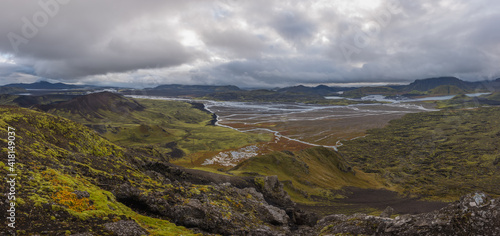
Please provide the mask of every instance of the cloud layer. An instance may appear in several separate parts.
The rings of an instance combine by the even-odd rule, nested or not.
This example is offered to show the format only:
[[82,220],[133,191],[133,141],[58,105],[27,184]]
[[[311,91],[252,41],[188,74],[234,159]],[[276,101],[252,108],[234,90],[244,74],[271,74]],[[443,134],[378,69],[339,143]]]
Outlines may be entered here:
[[59,81],[140,87],[169,83],[204,84],[233,84],[246,87],[269,87],[302,84],[370,82],[408,82],[415,79],[436,76],[452,75],[468,80],[494,79],[500,76],[500,33],[495,26],[500,22],[500,2],[491,0],[467,1],[463,0],[417,1],[380,0],[322,1],[289,0],[285,1],[252,1],[232,0],[204,1],[122,0],[118,2],[109,0],[45,0],[25,2],[13,0],[0,1],[0,35],[5,39],[0,41],[0,85],[12,82],[32,82],[39,79],[51,79]]

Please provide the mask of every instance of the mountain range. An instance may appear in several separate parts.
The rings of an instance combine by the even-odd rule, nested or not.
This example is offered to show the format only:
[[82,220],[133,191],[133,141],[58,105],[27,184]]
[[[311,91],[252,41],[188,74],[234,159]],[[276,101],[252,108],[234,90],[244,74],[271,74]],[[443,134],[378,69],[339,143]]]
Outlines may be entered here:
[[3,87],[11,87],[27,89],[49,89],[53,90],[58,89],[74,89],[91,88],[95,88],[99,86],[87,85],[74,85],[62,83],[51,83],[47,81],[38,81],[40,82],[30,83],[16,83],[4,85]]
[[[245,90],[232,85],[223,86],[199,85],[182,85],[178,84],[162,85],[153,88],[137,89],[130,89],[116,88],[120,93],[128,95],[142,95],[159,96],[182,97],[204,97],[208,99],[212,99],[250,101],[266,100],[273,101],[287,101],[300,98],[300,95],[310,97],[302,97],[302,101],[320,100],[325,96],[337,96],[343,92],[345,97],[356,98],[373,94],[378,94],[392,96],[397,95],[416,96],[435,95],[440,94],[435,91],[431,93],[431,90],[441,86],[451,86],[452,94],[458,94],[462,92],[485,92],[500,91],[500,78],[495,80],[489,81],[470,82],[461,80],[455,77],[437,77],[417,80],[407,85],[368,87],[332,87],[324,85],[319,85],[315,87],[310,87],[302,85],[272,89],[267,89]],[[26,84],[21,83],[15,84],[10,84],[0,87],[0,94],[17,94],[25,92],[25,89],[50,90],[80,89],[81,90],[97,90],[105,87],[89,85],[72,85],[61,83],[52,83],[45,81],[41,81],[36,83]]]

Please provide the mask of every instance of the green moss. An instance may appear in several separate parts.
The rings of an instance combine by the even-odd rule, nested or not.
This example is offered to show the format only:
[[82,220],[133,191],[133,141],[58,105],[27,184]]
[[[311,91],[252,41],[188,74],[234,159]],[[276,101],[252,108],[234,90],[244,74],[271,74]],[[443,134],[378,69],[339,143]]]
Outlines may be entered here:
[[364,171],[380,173],[388,182],[401,188],[400,190],[406,193],[426,196],[430,198],[453,200],[464,194],[472,191],[481,190],[493,195],[499,195],[500,175],[496,174],[498,169],[494,164],[494,158],[500,155],[498,134],[500,133],[500,122],[497,117],[500,116],[500,108],[480,108],[472,110],[453,110],[413,114],[409,114],[401,119],[391,121],[387,128],[368,130],[368,135],[364,138],[344,142],[343,146],[338,149],[345,158]]
[[[315,203],[309,198],[313,195],[320,197],[327,201],[340,197],[339,195],[333,194],[328,190],[338,190],[345,186],[353,186],[365,188],[381,188],[383,185],[374,174],[366,174],[361,171],[352,169],[348,163],[335,151],[322,147],[315,147],[293,153],[277,152],[265,155],[253,157],[241,163],[237,166],[230,170],[230,173],[245,176],[249,173],[255,173],[266,176],[277,175],[279,180],[284,183],[285,189],[294,201],[307,204]],[[257,186],[264,186],[264,181],[263,177],[255,177],[254,181]]]
[[258,177],[254,178],[254,183],[261,188],[263,188],[265,184],[265,181],[263,177]]

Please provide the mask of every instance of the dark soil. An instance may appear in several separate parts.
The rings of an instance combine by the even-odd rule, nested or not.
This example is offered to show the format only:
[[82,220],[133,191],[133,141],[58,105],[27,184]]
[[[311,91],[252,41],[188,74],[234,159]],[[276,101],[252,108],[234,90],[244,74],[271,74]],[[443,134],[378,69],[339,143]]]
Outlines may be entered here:
[[346,187],[340,191],[346,198],[333,201],[330,205],[321,205],[313,206],[301,204],[298,204],[298,207],[303,210],[315,212],[320,215],[338,214],[367,213],[371,212],[375,209],[382,211],[389,206],[394,209],[394,214],[416,214],[429,212],[440,209],[448,204],[444,202],[428,201],[421,200],[418,198],[407,197],[399,195],[397,192],[380,189],[364,189],[352,187]]

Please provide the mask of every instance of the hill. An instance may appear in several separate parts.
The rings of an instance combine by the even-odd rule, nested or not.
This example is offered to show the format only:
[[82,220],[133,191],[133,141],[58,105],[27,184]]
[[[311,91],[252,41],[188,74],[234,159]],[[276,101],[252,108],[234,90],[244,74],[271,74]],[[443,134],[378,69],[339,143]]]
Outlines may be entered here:
[[500,92],[490,94],[477,97],[470,97],[464,94],[458,95],[449,100],[437,101],[437,108],[444,109],[455,109],[470,108],[474,108],[484,106],[500,106]]
[[396,89],[389,87],[362,87],[360,88],[344,92],[342,96],[344,97],[351,98],[360,98],[369,95],[396,95],[398,91]]
[[135,90],[125,90],[121,91],[122,94],[133,95],[139,95],[160,96],[175,97],[179,96],[192,97],[200,97],[205,96],[212,93],[221,92],[236,91],[240,91],[241,89],[235,86],[230,85],[226,86],[220,86],[198,85],[184,85],[174,84],[172,85],[160,85],[154,88],[150,88]]
[[[4,212],[14,206],[16,210],[15,228],[2,228],[2,234],[31,235],[41,233],[49,235],[71,235],[81,233],[91,233],[95,235],[195,235],[188,227],[205,234],[221,234],[252,235],[261,232],[276,234],[291,234],[289,226],[296,228],[300,225],[315,224],[314,218],[297,210],[275,177],[265,177],[259,186],[252,178],[231,177],[200,171],[187,170],[134,150],[118,146],[100,136],[95,132],[82,125],[63,118],[44,113],[22,108],[0,106],[0,126],[9,127],[10,135],[16,138],[7,138],[7,132],[3,132],[0,137],[0,144],[4,147],[15,144],[11,149],[3,148],[3,152],[15,150],[16,159],[5,164],[0,162],[0,175],[5,176],[16,173],[15,198],[10,199],[11,203],[1,200],[0,209]],[[0,191],[8,194],[11,185],[0,185]],[[280,195],[280,199],[273,198]]]
[[471,85],[455,77],[439,77],[437,78],[432,78],[416,80],[404,88],[404,90],[409,91],[415,90],[418,91],[427,91],[443,85],[449,85],[454,86],[460,88],[458,89],[466,90],[470,89]]
[[500,102],[500,92],[496,92],[494,93],[493,93],[489,95],[488,94],[485,98],[489,100],[496,101]]
[[118,115],[126,115],[131,112],[144,110],[145,107],[135,101],[114,93],[108,92],[101,92],[82,96],[78,96],[71,100],[59,103],[55,103],[39,106],[40,109],[46,111],[54,110],[65,111],[75,114],[79,114],[84,117],[102,118],[106,117],[99,112],[112,112]]
[[[419,230],[432,233],[467,229],[467,233],[487,233],[497,227],[498,207],[485,193],[470,195],[440,211],[413,216],[400,216],[395,220],[357,214],[352,216],[336,215],[328,216],[319,221],[316,215],[299,209],[285,190],[291,193],[291,198],[307,202],[337,201],[345,186],[371,187],[380,186],[379,174],[393,187],[404,193],[419,194],[454,200],[463,192],[481,189],[493,195],[499,195],[498,121],[499,108],[482,108],[475,110],[457,110],[408,115],[385,128],[372,130],[367,137],[348,141],[340,149],[341,153],[319,147],[296,152],[278,152],[245,161],[225,175],[181,168],[141,149],[119,146],[83,125],[48,113],[11,106],[0,106],[0,126],[5,127],[16,134],[0,133],[0,144],[4,153],[15,152],[15,161],[0,162],[0,175],[16,174],[16,205],[16,229],[4,227],[0,233],[6,234],[27,235],[39,234],[56,235],[92,234],[97,235],[192,235],[196,233],[230,235],[318,235],[326,233],[373,233],[377,230],[397,234]],[[110,118],[88,117],[91,123],[106,120],[105,124],[136,127],[148,134],[144,138],[163,127],[178,127],[175,138],[191,135],[201,129],[206,128],[193,145],[210,143],[205,136],[228,137],[208,125],[211,115],[183,102],[140,100],[136,102],[145,108],[141,110],[131,110],[126,117],[118,110],[96,109]],[[54,110],[81,120],[87,120],[68,110]],[[12,205],[3,199],[0,203],[0,211],[6,212]],[[12,190],[8,184],[0,185],[0,192],[7,193]],[[149,129],[142,124],[124,122],[147,122]],[[88,100],[74,98],[84,104]],[[235,135],[230,140],[236,143]],[[364,190],[366,195],[373,191]]]
[[16,95],[2,94],[0,97],[0,105],[10,105],[23,107],[27,108],[34,107],[40,105],[45,105],[67,101],[75,97],[75,95],[55,94],[38,96],[24,95]]
[[384,186],[377,180],[375,175],[366,174],[358,170],[354,169],[335,151],[322,147],[317,147],[295,152],[284,151],[253,157],[241,163],[229,171],[231,173],[245,176],[264,175],[277,175],[280,180],[285,182],[285,190],[291,195],[292,199],[297,202],[308,203],[322,201],[326,202],[342,196],[336,194],[333,190],[338,190],[346,186],[353,186],[365,188],[380,188]]
[[27,90],[23,88],[15,87],[2,86],[1,88],[0,86],[0,94],[16,94],[23,93],[27,92]]
[[49,89],[53,90],[68,89],[77,89],[93,87],[94,88],[98,86],[80,85],[73,85],[61,83],[52,83],[45,81],[38,81],[40,82],[30,83],[17,83],[5,85],[4,87],[14,87],[26,89]]
[[272,102],[270,101],[279,102],[303,102],[309,100],[320,100],[325,98],[317,94],[294,93],[290,92],[278,92],[270,90],[260,89],[261,90],[242,91],[224,92],[220,92],[209,94],[205,98],[216,100],[231,101],[254,102]]
[[203,109],[203,104],[194,104],[178,101],[170,101],[143,99],[139,100],[127,98],[122,95],[105,92],[75,97],[69,101],[46,105],[37,106],[38,109],[73,120],[92,128],[110,140],[120,145],[137,148],[143,151],[165,159],[177,159],[189,163],[193,162],[190,155],[201,152],[208,152],[236,148],[251,144],[269,140],[270,136],[239,132],[234,130],[212,125],[214,118],[212,114]]
[[[17,174],[16,178],[18,182],[15,202],[17,216],[16,223],[17,234],[25,235],[43,232],[54,235],[92,231],[97,234],[104,235],[107,231],[105,225],[128,219],[133,219],[143,227],[149,228],[154,232],[164,231],[169,232],[190,233],[184,228],[178,227],[168,221],[151,218],[137,214],[118,200],[111,192],[113,187],[126,183],[125,178],[136,187],[146,189],[155,189],[162,185],[160,181],[151,179],[128,162],[134,159],[126,150],[109,142],[84,126],[65,119],[27,109],[8,107],[0,107],[1,114],[0,123],[3,127],[12,127],[15,134],[15,149],[16,161],[8,165],[2,162],[0,171],[3,176],[12,173]],[[0,142],[3,147],[8,147],[7,132],[2,132]],[[7,204],[0,204],[1,211],[6,211]],[[6,185],[1,185],[1,191],[7,193]]]
[[276,91],[283,93],[295,93],[310,94],[314,94],[323,96],[334,95],[341,91],[346,91],[355,89],[356,88],[342,87],[331,87],[324,85],[319,85],[315,87],[309,87],[301,85],[296,86],[288,87],[287,87],[279,89]]
[[500,123],[496,117],[500,116],[500,109],[496,107],[472,109],[450,110],[423,113],[407,114],[401,119],[391,121],[385,128],[369,130],[366,137],[344,142],[343,146],[339,147],[339,151],[349,163],[367,173],[378,173],[385,178],[388,182],[400,187],[400,191],[407,194],[415,194],[431,198],[448,199],[456,199],[465,193],[477,190],[481,190],[496,196],[500,195],[499,187],[500,183],[500,156],[499,147]]
[[440,96],[444,95],[448,95],[465,94],[467,91],[458,87],[454,85],[441,85],[431,89],[428,93],[429,95]]

